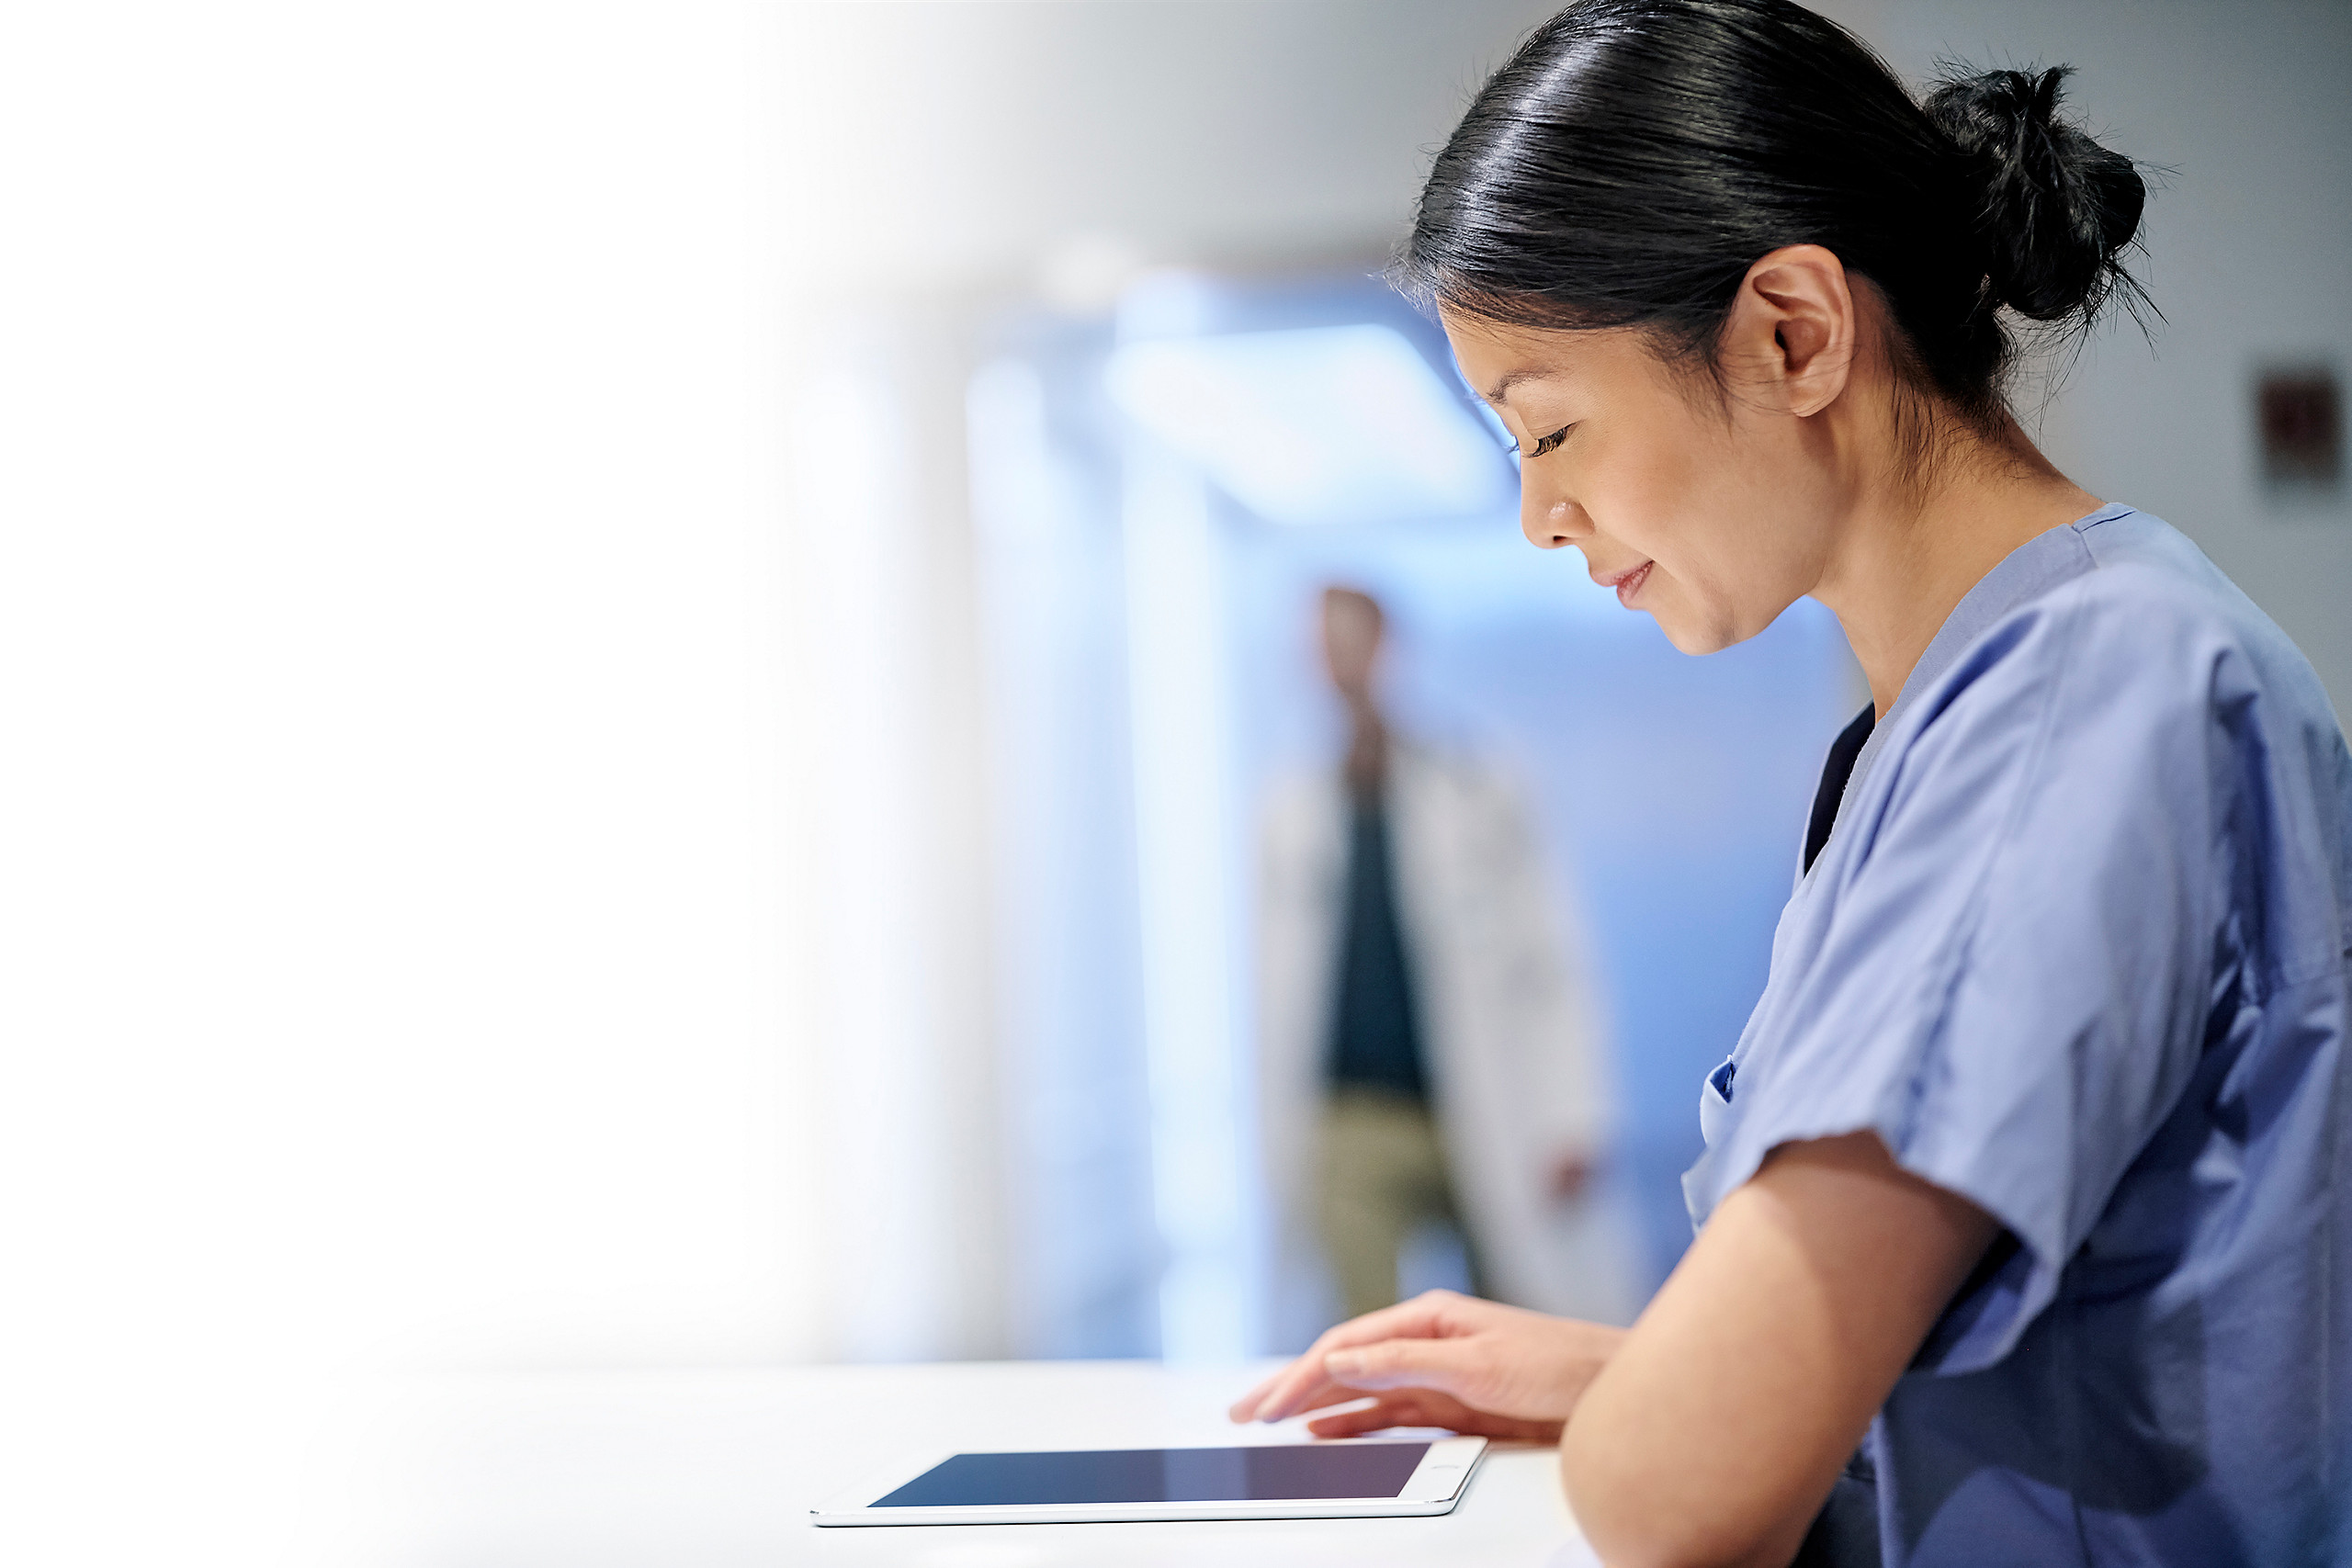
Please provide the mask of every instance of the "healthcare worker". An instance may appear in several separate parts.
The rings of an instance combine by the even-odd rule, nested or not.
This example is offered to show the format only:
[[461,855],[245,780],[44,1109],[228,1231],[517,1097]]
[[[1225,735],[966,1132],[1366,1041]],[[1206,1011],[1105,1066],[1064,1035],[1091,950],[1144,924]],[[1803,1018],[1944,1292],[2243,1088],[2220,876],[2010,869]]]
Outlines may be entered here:
[[1318,606],[1327,671],[1348,716],[1348,750],[1335,765],[1276,781],[1261,820],[1258,934],[1259,1052],[1264,1159],[1286,1261],[1321,1251],[1351,1316],[1396,1301],[1401,1247],[1419,1224],[1445,1222],[1462,1234],[1478,1293],[1527,1306],[1622,1323],[1631,1314],[1629,1241],[1594,1189],[1612,1116],[1595,1008],[1545,878],[1544,857],[1517,793],[1493,767],[1398,736],[1381,711],[1374,685],[1385,615],[1368,594],[1334,586]]
[[1440,1294],[1346,1323],[1234,1407],[1237,1419],[1276,1419],[1370,1391],[1371,1406],[1313,1423],[1326,1436],[1407,1422],[1559,1440],[1566,1495],[1588,1539],[1611,1565],[1865,1561],[1916,1564],[2352,1564],[2352,1097],[2345,1044],[2352,927],[2352,753],[2310,664],[2179,532],[2126,503],[2086,493],[2035,450],[2001,396],[2018,332],[2077,328],[2132,286],[2122,266],[2145,197],[2134,166],[2060,115],[2060,71],[1951,76],[1918,101],[1849,35],[1785,0],[1586,0],[1539,28],[1486,85],[1436,161],[1396,270],[1442,316],[1463,369],[1522,444],[1522,525],[1537,545],[1578,548],[1593,575],[1691,654],[1752,637],[1803,594],[1839,615],[1874,699],[1824,773],[1824,832],[1778,927],[1764,995],[1701,1096],[1707,1152],[1685,1182],[1698,1233],[1682,1262],[1629,1332]]

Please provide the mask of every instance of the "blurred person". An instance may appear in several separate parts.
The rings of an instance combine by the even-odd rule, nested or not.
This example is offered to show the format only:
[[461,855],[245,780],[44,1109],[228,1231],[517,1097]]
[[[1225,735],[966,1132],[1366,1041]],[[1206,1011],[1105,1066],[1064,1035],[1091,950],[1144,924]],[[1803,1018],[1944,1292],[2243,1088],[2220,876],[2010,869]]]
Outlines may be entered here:
[[2026,436],[2003,396],[2019,325],[2077,333],[2137,288],[2124,265],[2146,197],[2138,170],[2057,112],[2064,70],[1951,73],[1921,101],[1844,30],[1785,0],[1584,0],[1539,28],[1486,85],[1434,164],[1396,272],[1439,311],[1462,368],[1521,444],[1522,528],[1539,547],[1578,548],[1593,576],[1692,654],[1748,638],[1808,594],[1839,615],[1873,698],[1831,749],[1762,997],[1735,1049],[1698,1089],[1706,1153],[1685,1178],[1697,1238],[1630,1332],[1440,1293],[1344,1324],[1234,1407],[1236,1419],[1272,1419],[1370,1393],[1370,1406],[1312,1423],[1326,1437],[1407,1423],[1559,1441],[1566,1495],[1590,1545],[1611,1564],[2352,1563],[2352,764],[2341,728],[2309,661],[2181,533],[2068,479]]
[[1263,826],[1260,923],[1263,1119],[1278,1209],[1294,1241],[1318,1238],[1351,1316],[1397,1300],[1400,1255],[1418,1226],[1442,1222],[1463,1239],[1475,1291],[1524,1305],[1610,1317],[1624,1308],[1623,1254],[1589,1191],[1611,1115],[1593,1011],[1552,908],[1541,853],[1516,794],[1495,771],[1399,738],[1382,713],[1374,690],[1385,615],[1369,594],[1334,586],[1320,600],[1320,633],[1327,671],[1350,722],[1345,758],[1329,770],[1282,782],[1270,792]]

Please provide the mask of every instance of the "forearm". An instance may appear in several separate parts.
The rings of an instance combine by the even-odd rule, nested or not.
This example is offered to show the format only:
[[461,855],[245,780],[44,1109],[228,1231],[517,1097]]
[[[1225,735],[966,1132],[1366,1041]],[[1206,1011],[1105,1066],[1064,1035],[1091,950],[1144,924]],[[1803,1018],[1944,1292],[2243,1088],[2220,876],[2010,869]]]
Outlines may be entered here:
[[1899,1170],[1871,1134],[1782,1149],[1748,1185],[1726,1199],[1667,1284],[1577,1406],[1562,1438],[1563,1480],[1580,1527],[1610,1568],[1663,1568],[1787,1563],[1871,1418],[1996,1227],[1979,1210]]

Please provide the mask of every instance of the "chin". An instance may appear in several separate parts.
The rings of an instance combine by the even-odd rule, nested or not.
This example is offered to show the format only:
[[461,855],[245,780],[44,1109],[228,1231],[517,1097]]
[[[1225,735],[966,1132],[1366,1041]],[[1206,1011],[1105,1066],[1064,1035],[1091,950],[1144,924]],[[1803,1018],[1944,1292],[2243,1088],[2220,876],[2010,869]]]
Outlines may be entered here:
[[1660,629],[1677,650],[1686,655],[1702,656],[1720,651],[1746,639],[1724,628],[1710,625],[1700,625],[1657,617]]
[[1756,606],[1725,605],[1696,611],[1685,604],[1669,605],[1664,613],[1651,612],[1662,631],[1678,652],[1699,657],[1718,652],[1758,636],[1776,620],[1780,610],[1759,617]]

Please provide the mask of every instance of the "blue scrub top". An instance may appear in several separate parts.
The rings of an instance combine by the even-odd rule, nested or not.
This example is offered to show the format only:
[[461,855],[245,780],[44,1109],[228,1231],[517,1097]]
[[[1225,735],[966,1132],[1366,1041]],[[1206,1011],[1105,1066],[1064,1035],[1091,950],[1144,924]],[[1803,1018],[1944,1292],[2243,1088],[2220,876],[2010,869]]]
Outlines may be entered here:
[[1883,1558],[1891,1565],[2352,1563],[2352,1072],[2345,1044],[2352,937],[2352,755],[2314,671],[2284,635],[2175,529],[2130,507],[2110,506],[2029,541],[1959,604],[1857,759],[1830,836],[1779,920],[1767,987],[1731,1058],[1701,1090],[1707,1151],[1684,1181],[1696,1224],[1781,1144],[1874,1129],[1902,1167],[1978,1204],[2007,1232],[1933,1330],[1872,1427]]

